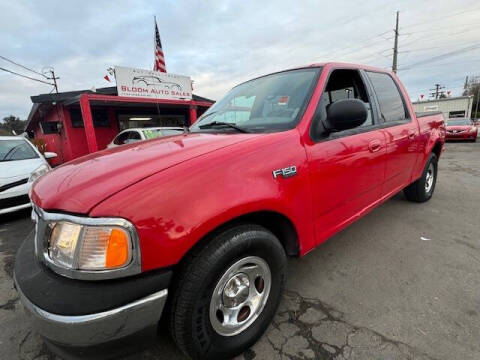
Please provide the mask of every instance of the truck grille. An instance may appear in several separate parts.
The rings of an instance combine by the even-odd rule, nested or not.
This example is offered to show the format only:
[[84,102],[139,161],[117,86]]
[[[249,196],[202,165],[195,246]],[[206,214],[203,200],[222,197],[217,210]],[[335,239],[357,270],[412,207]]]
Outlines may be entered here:
[[0,209],[4,209],[12,207],[26,204],[30,203],[30,200],[27,194],[24,195],[2,199],[0,199]]

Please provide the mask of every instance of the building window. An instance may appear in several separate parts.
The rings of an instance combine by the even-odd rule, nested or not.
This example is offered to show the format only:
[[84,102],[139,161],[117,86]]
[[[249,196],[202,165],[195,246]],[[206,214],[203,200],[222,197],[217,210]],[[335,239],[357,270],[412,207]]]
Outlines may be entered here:
[[55,134],[59,133],[58,128],[58,126],[59,122],[40,122],[41,127],[43,134]]
[[103,109],[93,109],[92,114],[94,127],[110,127],[110,123],[108,114],[107,110]]
[[71,123],[73,128],[81,128],[84,126],[83,121],[82,115],[80,109],[70,109],[70,113]]
[[465,116],[465,112],[464,110],[462,111],[450,111],[449,114],[449,118],[464,118]]
[[[108,113],[108,111],[104,109],[92,109],[93,126],[97,128],[102,127],[110,127],[110,123]],[[80,109],[70,109],[70,115],[71,119],[72,127],[77,128],[83,128],[84,126],[83,118]]]

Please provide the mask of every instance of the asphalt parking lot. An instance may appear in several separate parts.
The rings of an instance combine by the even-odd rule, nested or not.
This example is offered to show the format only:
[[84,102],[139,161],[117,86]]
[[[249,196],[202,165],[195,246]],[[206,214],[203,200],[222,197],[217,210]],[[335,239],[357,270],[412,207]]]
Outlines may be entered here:
[[[239,359],[462,359],[480,359],[480,143],[449,143],[440,162],[439,175],[434,197],[424,205],[407,202],[401,193],[302,259],[292,259],[289,264],[289,277],[286,294],[274,322],[262,339]],[[52,359],[56,358],[29,325],[12,282],[12,274],[14,255],[22,240],[33,228],[28,212],[0,218],[0,359]],[[123,359],[185,359],[162,329],[157,344],[137,350]]]

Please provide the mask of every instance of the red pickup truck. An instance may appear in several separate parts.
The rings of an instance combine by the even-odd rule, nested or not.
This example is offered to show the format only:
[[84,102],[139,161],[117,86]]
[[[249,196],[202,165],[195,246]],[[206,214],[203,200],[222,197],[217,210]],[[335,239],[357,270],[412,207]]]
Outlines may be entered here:
[[417,202],[429,201],[435,189],[437,166],[445,142],[445,126],[442,114],[415,115],[405,89],[394,73],[382,69],[342,63],[323,63],[270,74],[238,85],[212,107],[184,134],[132,144],[91,154],[61,166],[36,181],[31,192],[37,231],[19,248],[15,268],[15,282],[23,303],[39,333],[59,347],[83,348],[120,341],[157,326],[163,312],[175,343],[193,359],[225,359],[241,353],[259,338],[272,320],[282,295],[287,271],[287,256],[302,256],[403,189],[407,199]]

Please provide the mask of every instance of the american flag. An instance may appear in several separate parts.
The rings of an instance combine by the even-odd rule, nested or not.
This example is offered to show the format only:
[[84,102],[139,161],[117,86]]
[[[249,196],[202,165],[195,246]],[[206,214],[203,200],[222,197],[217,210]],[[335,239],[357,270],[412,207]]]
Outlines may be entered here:
[[158,27],[155,18],[155,56],[154,71],[166,72],[166,68],[164,55],[160,38]]

